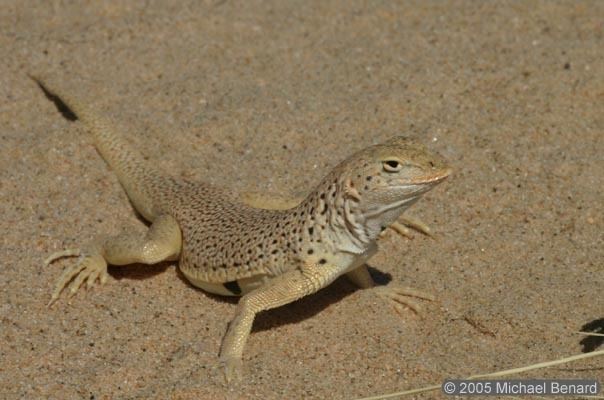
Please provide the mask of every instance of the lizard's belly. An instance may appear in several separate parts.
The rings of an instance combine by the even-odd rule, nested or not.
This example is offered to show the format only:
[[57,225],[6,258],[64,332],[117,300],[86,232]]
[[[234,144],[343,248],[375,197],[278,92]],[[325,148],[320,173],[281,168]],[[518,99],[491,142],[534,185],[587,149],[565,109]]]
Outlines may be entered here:
[[183,273],[189,282],[195,286],[207,292],[214,294],[225,296],[242,296],[264,285],[270,278],[268,275],[257,275],[250,277],[238,279],[229,282],[219,283],[208,282],[194,276],[187,275],[187,274],[184,270]]

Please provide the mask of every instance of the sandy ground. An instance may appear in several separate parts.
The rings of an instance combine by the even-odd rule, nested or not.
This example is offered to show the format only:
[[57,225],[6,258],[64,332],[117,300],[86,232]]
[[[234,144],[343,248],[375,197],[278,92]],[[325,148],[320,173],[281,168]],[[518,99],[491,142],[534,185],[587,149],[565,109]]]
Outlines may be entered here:
[[[167,1],[130,2],[6,1],[0,6],[0,209],[2,234],[0,268],[0,397],[8,399],[221,399],[350,399],[443,382],[445,378],[504,369],[581,353],[584,349],[575,330],[604,317],[604,216],[604,2],[391,2],[190,1],[172,5]],[[172,263],[111,269],[111,282],[46,308],[53,283],[69,259],[43,269],[42,260],[53,251],[82,244],[99,233],[116,233],[127,227],[145,231],[115,178],[76,123],[65,120],[25,73],[44,72],[67,89],[97,103],[99,112],[116,120],[146,156],[171,173],[193,179],[203,179],[241,191],[251,189],[305,192],[333,166],[354,151],[400,133],[416,138],[449,159],[455,175],[409,210],[436,230],[437,241],[418,234],[410,241],[391,233],[380,241],[381,250],[369,263],[378,279],[435,292],[439,301],[424,304],[423,319],[410,312],[399,315],[369,291],[360,291],[343,278],[311,297],[259,316],[244,354],[245,381],[225,387],[215,366],[220,342],[235,305],[189,286]],[[604,379],[604,359],[596,358],[523,376]],[[417,398],[442,398],[438,391]]]

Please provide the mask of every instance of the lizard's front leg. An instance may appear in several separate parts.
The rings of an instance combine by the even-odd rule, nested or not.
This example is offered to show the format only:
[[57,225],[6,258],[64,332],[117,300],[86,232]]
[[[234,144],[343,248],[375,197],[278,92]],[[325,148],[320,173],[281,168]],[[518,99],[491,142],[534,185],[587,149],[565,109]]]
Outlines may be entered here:
[[74,295],[85,280],[90,288],[98,278],[102,285],[107,281],[107,264],[116,265],[123,265],[135,263],[154,264],[164,260],[174,260],[178,258],[182,245],[181,231],[177,222],[173,217],[164,214],[154,220],[146,235],[142,236],[129,233],[98,239],[81,250],[67,250],[56,252],[45,260],[46,266],[61,257],[72,256],[80,256],[80,260],[75,264],[65,269],[57,281],[55,288],[52,294],[49,306],[58,299],[61,292],[71,282],[68,291],[70,297]]
[[333,265],[325,264],[309,264],[287,272],[270,280],[263,286],[247,294],[240,299],[234,318],[230,324],[222,342],[220,354],[220,359],[224,366],[225,378],[229,382],[240,377],[242,353],[251,330],[253,321],[257,313],[287,304],[315,292],[331,283],[341,274],[341,270]]

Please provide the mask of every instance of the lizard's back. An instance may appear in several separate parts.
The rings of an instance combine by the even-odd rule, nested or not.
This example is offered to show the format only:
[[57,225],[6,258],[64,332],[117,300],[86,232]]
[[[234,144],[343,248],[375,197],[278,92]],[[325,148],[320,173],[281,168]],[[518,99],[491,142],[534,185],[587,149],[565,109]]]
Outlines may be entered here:
[[221,283],[259,275],[276,275],[292,264],[301,250],[299,243],[295,243],[285,232],[295,219],[292,213],[287,211],[258,209],[243,204],[225,190],[206,183],[171,180],[170,187],[158,188],[156,202],[161,211],[170,214],[178,221],[183,237],[183,247],[179,267],[188,278],[209,282]]

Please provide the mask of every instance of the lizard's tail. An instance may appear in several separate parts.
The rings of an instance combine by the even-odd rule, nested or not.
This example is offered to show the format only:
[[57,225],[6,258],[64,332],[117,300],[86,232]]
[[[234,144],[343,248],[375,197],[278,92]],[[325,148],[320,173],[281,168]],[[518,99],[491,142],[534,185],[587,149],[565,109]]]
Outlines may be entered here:
[[126,191],[135,208],[147,219],[151,221],[157,216],[158,212],[153,200],[153,188],[161,185],[161,181],[166,179],[159,171],[144,159],[142,155],[131,146],[125,139],[123,135],[115,130],[110,121],[97,115],[92,107],[74,96],[68,95],[37,75],[29,75],[40,87],[48,98],[53,101],[59,110],[69,120],[79,119],[93,136],[95,146],[103,158],[115,172],[120,182]]

